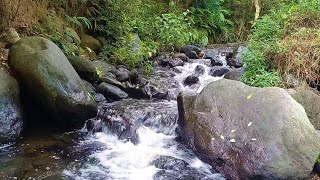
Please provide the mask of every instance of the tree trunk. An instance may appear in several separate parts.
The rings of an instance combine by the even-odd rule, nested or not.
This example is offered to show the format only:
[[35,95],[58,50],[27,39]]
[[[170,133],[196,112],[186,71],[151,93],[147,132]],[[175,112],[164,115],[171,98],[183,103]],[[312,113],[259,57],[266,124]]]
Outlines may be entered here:
[[255,11],[255,15],[254,24],[252,25],[256,25],[255,24],[258,19],[259,18],[261,9],[259,0],[254,0]]

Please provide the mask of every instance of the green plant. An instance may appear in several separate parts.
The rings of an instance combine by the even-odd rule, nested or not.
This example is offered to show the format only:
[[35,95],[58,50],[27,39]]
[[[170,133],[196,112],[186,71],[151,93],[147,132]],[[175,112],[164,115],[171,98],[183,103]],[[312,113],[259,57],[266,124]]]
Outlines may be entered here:
[[103,77],[105,75],[97,66],[96,68],[96,72],[99,78]]
[[190,8],[189,14],[189,18],[194,28],[201,29],[207,32],[212,42],[225,42],[232,38],[228,36],[232,33],[230,33],[233,23],[224,16],[229,15],[228,11],[222,7],[219,0],[196,0],[194,3],[193,7]]
[[260,87],[268,87],[280,85],[281,81],[278,73],[270,68],[266,60],[261,52],[253,50],[248,50],[243,56],[244,63],[246,64],[246,70],[242,77],[241,76],[241,81],[251,86]]
[[79,17],[74,16],[72,17],[71,17],[67,15],[66,16],[66,21],[70,23],[73,27],[78,28],[84,29],[83,28],[83,26],[84,24],[87,29],[92,29],[93,27],[90,20],[88,18],[79,16]]

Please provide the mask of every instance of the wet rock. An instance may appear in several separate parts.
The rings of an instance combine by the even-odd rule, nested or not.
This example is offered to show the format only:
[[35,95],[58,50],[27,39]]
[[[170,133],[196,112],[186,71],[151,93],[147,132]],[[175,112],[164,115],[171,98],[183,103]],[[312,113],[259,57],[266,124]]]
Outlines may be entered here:
[[139,76],[139,73],[137,69],[134,69],[129,72],[129,76],[130,82],[135,83],[136,83],[137,80]]
[[115,78],[115,76],[110,74],[112,73],[110,72],[113,72],[117,69],[114,66],[107,63],[103,61],[97,60],[93,61],[92,62],[93,66],[94,64],[95,69],[99,71],[99,73],[100,71],[102,75],[108,75],[110,77]]
[[240,63],[235,61],[234,59],[228,58],[227,61],[227,65],[231,67],[239,68],[243,67],[243,64]]
[[178,99],[179,113],[178,122],[182,139],[205,160],[216,167],[220,172],[224,174],[230,179],[299,179],[308,178],[319,155],[320,143],[320,137],[310,122],[302,106],[298,103],[284,90],[280,88],[260,88],[250,87],[238,81],[234,81],[223,79],[210,84],[198,95],[190,95],[186,93],[181,93]]
[[144,86],[143,88],[147,95],[150,99],[154,98],[155,99],[168,99],[168,91],[160,91],[159,88],[155,87],[157,86],[149,85]]
[[97,93],[94,94],[94,99],[96,103],[100,103],[101,102],[106,101],[106,99],[103,94]]
[[320,158],[316,164],[315,163],[314,172],[319,175],[320,175]]
[[299,103],[303,106],[310,121],[317,130],[320,130],[320,96],[313,91],[312,90],[304,89],[298,89],[295,91],[296,90],[292,90],[289,94]]
[[86,123],[86,127],[87,131],[93,132],[94,133],[98,132],[102,132],[104,124],[102,120],[93,119],[89,119]]
[[20,92],[18,84],[16,80],[4,71],[5,70],[0,69],[0,144],[2,143],[6,143],[15,141],[19,136],[22,130],[23,126],[23,121],[21,104],[20,99]]
[[188,58],[192,59],[196,59],[203,58],[205,54],[202,50],[201,52],[201,49],[195,46],[191,45],[184,45],[186,46],[182,46],[179,51],[181,52],[179,53],[184,53]]
[[96,90],[91,83],[88,82],[84,80],[82,80],[83,84],[90,94],[93,95],[95,94]]
[[148,80],[142,77],[139,77],[137,80],[136,84],[143,86],[147,84],[148,82]]
[[125,91],[126,88],[125,85],[122,84],[122,83],[111,77],[106,75],[105,75],[100,78],[99,79],[99,83],[104,82],[115,86],[119,88],[124,91]]
[[129,71],[127,69],[123,68],[118,68],[114,73],[116,77],[117,80],[121,82],[128,81],[129,79]]
[[199,77],[198,76],[193,74],[193,75],[188,76],[185,80],[184,83],[186,85],[190,86],[199,82]]
[[155,165],[155,167],[160,169],[169,170],[177,171],[187,169],[188,163],[183,160],[168,156],[161,156],[151,163],[151,165]]
[[219,61],[221,60],[215,59],[210,59],[211,61],[211,66],[214,66],[212,67],[217,66],[223,66],[223,62]]
[[82,57],[78,56],[71,56],[67,58],[71,64],[82,79],[83,79],[90,82],[90,83],[94,83],[98,78],[97,70],[92,61],[90,61]]
[[241,68],[233,69],[229,69],[229,71],[225,73],[225,74],[224,78],[232,80],[240,81],[241,80],[241,76],[244,74],[245,70],[245,68],[243,67]]
[[181,53],[176,53],[173,55],[173,59],[179,58],[184,62],[188,62],[189,58],[185,55],[187,54]]
[[168,71],[164,71],[166,72],[161,73],[161,77],[165,78],[174,77],[175,75],[174,71],[170,70]]
[[213,76],[214,77],[218,77],[222,76],[230,70],[229,68],[221,67],[215,67],[211,69],[209,73],[209,75]]
[[91,49],[92,50],[97,53],[100,52],[100,51],[102,47],[99,41],[93,37],[89,35],[84,34],[82,35],[81,36],[81,47],[85,48],[87,47]]
[[242,55],[248,51],[248,47],[244,46],[242,46],[240,45],[236,50],[234,54],[234,57],[232,57],[236,60],[235,61],[241,64],[243,64],[242,57]]
[[128,97],[128,94],[119,88],[113,85],[103,82],[97,87],[97,91],[102,94],[107,98],[108,98],[112,99],[116,101],[124,99]]
[[194,71],[194,73],[196,76],[200,76],[204,74],[205,72],[205,68],[201,65],[197,65]]
[[135,144],[139,143],[139,137],[136,131],[137,130],[137,126],[135,126],[133,119],[128,115],[123,112],[118,112],[117,110],[113,110],[112,105],[108,105],[100,107],[99,112],[95,120],[93,118],[89,124],[89,120],[87,123],[87,128],[90,128],[90,131],[96,132],[100,132],[103,128],[107,128],[110,132],[111,133],[117,135],[119,139],[128,140]]
[[168,54],[164,53],[159,53],[157,57],[154,59],[159,62],[158,63],[158,64],[165,67],[168,66],[170,58]]
[[184,63],[180,58],[177,58],[169,60],[168,65],[172,68],[178,66],[183,66],[184,64]]
[[96,115],[96,106],[88,91],[83,84],[81,79],[61,50],[51,41],[41,37],[27,37],[20,40],[10,48],[9,59],[10,65],[15,71],[19,77],[24,93],[23,97],[29,98],[28,103],[33,103],[34,108],[39,108],[41,112],[50,117],[47,121],[51,121],[54,125],[58,125],[68,129],[82,126],[84,121],[85,120]]
[[157,87],[155,85],[151,85],[150,82],[146,81],[144,85],[139,85],[141,84],[135,85],[133,85],[129,83],[127,83],[127,87],[126,91],[127,91],[130,97],[137,99],[167,99],[169,98],[169,94],[168,91],[162,91]]
[[182,71],[176,67],[174,69],[173,67],[173,72],[178,73],[182,73]]

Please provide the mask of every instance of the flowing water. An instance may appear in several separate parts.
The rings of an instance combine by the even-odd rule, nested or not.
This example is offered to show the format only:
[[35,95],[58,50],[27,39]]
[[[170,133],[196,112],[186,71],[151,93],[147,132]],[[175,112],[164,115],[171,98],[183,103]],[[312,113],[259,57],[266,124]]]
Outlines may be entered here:
[[[225,179],[222,175],[215,172],[214,168],[200,160],[195,154],[179,141],[177,124],[178,114],[176,98],[179,92],[188,91],[195,93],[199,92],[208,84],[221,78],[208,75],[210,68],[207,60],[198,60],[177,68],[173,76],[167,77],[161,76],[170,70],[162,68],[156,69],[156,73],[151,78],[169,89],[173,100],[146,100],[128,99],[111,103],[101,103],[98,115],[92,121],[100,130],[94,133],[88,132],[85,126],[81,131],[47,137],[23,139],[18,144],[0,147],[0,162],[2,166],[0,176],[5,179],[39,179],[102,180],[106,179],[125,180],[143,180],[162,179],[166,180],[177,179]],[[205,66],[205,73],[199,77],[199,84],[191,86],[184,86],[183,80],[193,73],[197,65]]]

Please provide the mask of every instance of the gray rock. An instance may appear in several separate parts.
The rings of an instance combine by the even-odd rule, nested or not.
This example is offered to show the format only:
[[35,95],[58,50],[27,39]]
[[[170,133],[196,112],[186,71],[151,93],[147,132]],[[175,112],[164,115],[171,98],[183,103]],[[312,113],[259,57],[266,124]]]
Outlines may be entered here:
[[182,61],[187,62],[188,62],[189,58],[185,55],[187,54],[181,53],[176,53],[173,55],[173,59],[178,58],[180,58]]
[[82,80],[83,84],[90,94],[93,95],[96,93],[96,90],[91,83],[87,82],[89,81]]
[[188,76],[185,80],[184,83],[186,85],[190,86],[199,82],[199,77],[198,76],[193,74],[193,75]]
[[128,97],[128,95],[127,93],[123,91],[119,88],[113,85],[102,82],[97,88],[97,91],[102,94],[107,98],[108,98],[112,99],[116,101],[124,99]]
[[178,99],[179,111],[179,121],[180,133],[183,140],[207,162],[213,165],[230,179],[305,179],[309,178],[315,163],[320,153],[320,137],[310,122],[302,106],[298,103],[284,90],[280,88],[258,88],[250,87],[238,81],[223,79],[209,84],[199,95],[192,95],[184,93],[180,94]]
[[205,72],[205,68],[201,65],[197,65],[194,71],[194,74],[198,76],[203,75]]
[[119,69],[114,72],[114,73],[116,77],[117,80],[121,82],[128,81],[129,79],[129,71],[127,69],[123,68],[117,68]]
[[214,77],[218,77],[222,76],[229,71],[229,68],[223,67],[222,67],[218,66],[220,67],[215,67],[210,70],[209,75],[213,76]]
[[[107,63],[103,61],[97,60],[96,61],[92,61],[93,66],[98,70],[101,71],[102,74],[104,75],[108,75],[108,73],[113,72],[116,68],[114,66]],[[113,78],[115,78],[114,76]]]
[[130,71],[129,74],[130,81],[133,83],[137,83],[136,82],[139,77],[139,73],[137,69],[134,69]]
[[105,101],[106,101],[106,99],[103,94],[97,93],[94,95],[95,102],[98,103]]
[[172,68],[178,66],[183,66],[184,64],[184,63],[180,58],[177,58],[169,60],[168,65]]
[[23,126],[22,109],[21,110],[20,94],[19,87],[17,81],[3,70],[0,69],[0,143],[6,143],[10,142],[15,141],[16,138],[18,138],[22,130]]
[[151,164],[160,169],[170,170],[174,170],[176,171],[180,170],[187,169],[189,164],[183,160],[175,158],[168,156],[161,156],[154,161]]
[[180,53],[184,53],[188,58],[193,59],[197,59],[202,58],[206,55],[205,54],[201,49],[196,46],[190,45],[187,45],[183,46],[179,49]]
[[94,83],[98,78],[99,77],[97,71],[96,66],[90,61],[82,57],[78,56],[72,56],[68,57],[68,59],[71,64],[82,79],[83,79],[90,82],[90,83]]
[[72,66],[61,50],[51,41],[41,37],[27,37],[21,39],[11,47],[9,54],[9,61],[11,66],[18,75],[23,89],[29,98],[38,105],[40,109],[46,111],[50,118],[49,119],[57,125],[61,125],[68,129],[82,126],[85,120],[96,115],[97,109],[93,100],[90,94],[83,84],[81,79]]
[[165,67],[168,66],[168,65],[170,58],[168,54],[164,53],[159,53],[155,59],[158,63],[160,65]]
[[100,78],[99,79],[99,83],[104,82],[115,86],[121,89],[121,90],[125,90],[126,88],[122,83],[111,77],[105,75]]
[[232,80],[240,81],[241,80],[241,76],[244,74],[245,70],[245,68],[243,67],[241,68],[233,69],[229,69],[229,71],[225,73],[225,74],[224,78]]
[[299,103],[303,106],[310,121],[317,130],[320,130],[320,96],[311,90],[305,89],[297,89],[299,90],[289,92],[290,95]]

